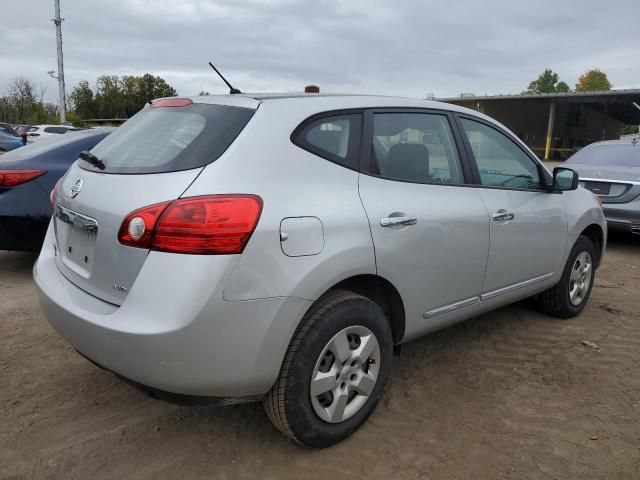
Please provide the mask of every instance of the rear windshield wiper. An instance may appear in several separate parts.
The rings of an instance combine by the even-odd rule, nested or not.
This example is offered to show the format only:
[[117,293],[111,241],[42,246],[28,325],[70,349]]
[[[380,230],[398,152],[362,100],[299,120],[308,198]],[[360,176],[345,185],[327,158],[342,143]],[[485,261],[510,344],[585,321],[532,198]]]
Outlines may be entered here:
[[97,157],[95,155],[88,151],[82,151],[79,153],[79,157],[83,160],[87,162],[97,168],[101,170],[105,170],[105,166],[104,162]]

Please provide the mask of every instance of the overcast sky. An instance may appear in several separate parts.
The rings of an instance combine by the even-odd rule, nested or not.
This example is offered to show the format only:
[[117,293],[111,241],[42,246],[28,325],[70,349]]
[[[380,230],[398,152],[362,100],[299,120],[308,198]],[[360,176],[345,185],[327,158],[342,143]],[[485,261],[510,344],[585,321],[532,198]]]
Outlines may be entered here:
[[[206,63],[212,59],[237,88],[249,92],[299,91],[308,83],[317,83],[323,91],[389,94],[424,98],[430,92],[441,98],[467,92],[478,94],[518,93],[548,66],[573,88],[580,73],[595,66],[606,72],[615,88],[640,88],[640,0],[596,1],[539,0],[526,2],[515,0],[386,0],[327,0],[61,0],[66,84],[68,93],[81,78],[93,84],[99,74],[141,74],[147,72],[163,77],[183,95],[206,90],[216,94],[228,92]],[[53,0],[4,1],[0,18],[0,94],[5,92],[12,77],[24,74],[46,89],[45,98],[57,101],[57,85],[45,72],[57,69]]]

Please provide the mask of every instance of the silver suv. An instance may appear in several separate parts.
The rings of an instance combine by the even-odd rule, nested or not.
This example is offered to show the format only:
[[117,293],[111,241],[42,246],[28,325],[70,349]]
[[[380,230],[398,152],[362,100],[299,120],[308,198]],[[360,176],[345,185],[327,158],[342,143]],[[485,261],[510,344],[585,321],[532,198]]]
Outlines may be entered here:
[[467,318],[534,295],[544,310],[558,317],[576,316],[585,307],[606,242],[606,225],[601,207],[592,193],[579,187],[576,173],[560,168],[551,175],[521,141],[499,124],[484,115],[449,104],[391,97],[322,95],[231,95],[156,100],[78,160],[51,194],[55,213],[34,272],[44,310],[52,326],[90,360],[162,398],[210,404],[262,400],[268,416],[285,435],[306,446],[327,447],[347,437],[365,421],[377,404],[390,373],[394,346]]

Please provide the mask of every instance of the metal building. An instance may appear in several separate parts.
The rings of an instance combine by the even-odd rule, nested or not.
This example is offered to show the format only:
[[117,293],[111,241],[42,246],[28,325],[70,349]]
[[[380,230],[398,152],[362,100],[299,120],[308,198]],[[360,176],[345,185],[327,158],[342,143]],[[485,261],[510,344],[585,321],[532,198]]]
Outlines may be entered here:
[[503,123],[515,133],[542,158],[560,160],[567,158],[580,148],[593,142],[620,138],[623,125],[640,125],[640,88],[631,90],[615,90],[600,92],[585,92],[483,96],[465,96],[450,98],[443,98],[438,100],[473,109],[486,114]]

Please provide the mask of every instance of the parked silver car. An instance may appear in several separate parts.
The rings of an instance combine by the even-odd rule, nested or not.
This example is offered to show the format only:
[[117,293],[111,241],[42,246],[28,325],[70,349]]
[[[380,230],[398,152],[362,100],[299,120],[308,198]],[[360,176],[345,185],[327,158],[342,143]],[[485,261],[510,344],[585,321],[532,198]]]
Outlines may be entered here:
[[556,169],[553,177],[519,139],[489,117],[451,104],[389,97],[324,95],[232,95],[157,100],[76,161],[52,195],[56,211],[34,271],[43,308],[52,326],[86,358],[164,398],[222,404],[260,399],[276,427],[300,444],[323,448],[348,437],[372,413],[390,373],[393,347],[437,329],[536,294],[543,309],[559,318],[577,315],[585,307],[606,242],[606,225],[601,207],[592,193],[578,187],[578,176],[569,169]]
[[640,235],[640,142],[608,141],[604,141],[591,144],[579,151],[567,160],[567,164],[579,174],[581,185],[599,196],[603,203],[605,216],[610,229],[623,230]]

